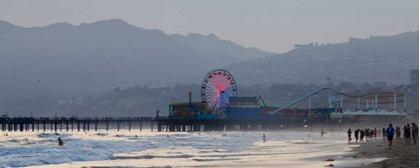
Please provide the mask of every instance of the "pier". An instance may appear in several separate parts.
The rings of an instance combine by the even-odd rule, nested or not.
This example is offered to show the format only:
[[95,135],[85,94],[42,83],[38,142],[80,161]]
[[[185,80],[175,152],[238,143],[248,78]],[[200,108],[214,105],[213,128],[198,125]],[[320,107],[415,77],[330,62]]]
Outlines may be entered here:
[[[246,131],[269,130],[277,130],[295,127],[311,127],[315,125],[324,125],[326,120],[321,118],[305,119],[306,120],[298,119],[268,120],[222,120],[224,119],[212,120],[184,119],[172,119],[164,117],[122,117],[112,118],[108,117],[102,118],[94,117],[96,118],[45,118],[23,117],[16,117],[14,118],[1,118],[0,121],[1,131],[6,131],[13,132],[20,131],[45,132],[49,131],[54,132],[78,132],[99,131],[97,130],[108,131],[112,130],[119,131],[122,129],[130,131],[141,131],[144,129],[150,129],[150,131],[167,132],[201,131]],[[334,125],[339,124],[338,121],[333,121],[329,120],[329,125]]]
[[270,120],[222,120],[224,119],[216,120],[207,120],[185,119],[162,119],[156,121],[158,126],[158,131],[172,132],[195,131],[247,131],[270,130],[279,130],[287,128],[300,127],[304,127],[305,125],[309,127],[319,124],[325,123],[325,119],[308,119],[304,120],[300,119],[292,119]]
[[44,132],[49,131],[53,132],[74,131],[80,132],[81,131],[97,131],[100,129],[107,131],[112,129],[118,131],[123,128],[128,127],[129,131],[133,130],[137,130],[142,131],[143,127],[150,128],[152,132],[156,123],[156,118],[150,117],[125,117],[113,118],[109,117],[101,118],[96,117],[94,118],[62,118],[44,118],[22,117],[16,117],[14,118],[1,118],[0,120],[1,130],[10,132],[15,131],[38,131],[36,132],[42,131]]

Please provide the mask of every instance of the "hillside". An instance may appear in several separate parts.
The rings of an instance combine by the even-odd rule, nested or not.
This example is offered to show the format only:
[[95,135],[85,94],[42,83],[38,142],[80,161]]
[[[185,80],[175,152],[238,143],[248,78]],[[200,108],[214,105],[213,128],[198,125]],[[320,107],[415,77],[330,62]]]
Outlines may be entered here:
[[185,36],[176,34],[170,36],[183,44],[196,50],[202,53],[205,53],[209,55],[229,57],[234,57],[240,60],[248,60],[254,58],[262,58],[268,56],[274,55],[276,53],[266,52],[262,51],[256,48],[246,48],[227,40],[222,40],[215,35],[211,34],[205,36],[198,34],[191,33]]
[[[193,91],[193,101],[200,101],[200,82],[208,71],[218,68],[225,68],[234,76],[237,83],[239,96],[263,96],[269,105],[277,106],[282,105],[313,90],[330,77],[341,91],[351,94],[357,94],[376,91],[392,91],[408,93],[408,109],[412,110],[418,107],[418,86],[410,85],[401,85],[409,82],[409,70],[419,67],[419,32],[409,32],[391,36],[371,37],[367,39],[350,38],[348,42],[336,44],[321,44],[313,43],[295,46],[294,50],[281,54],[275,54],[241,46],[227,40],[223,40],[212,34],[206,36],[197,34],[181,35],[168,35],[159,30],[147,30],[129,24],[121,20],[108,20],[91,23],[87,23],[75,26],[67,23],[57,23],[45,27],[23,28],[0,20],[0,112],[7,113],[11,116],[28,115],[32,113],[37,116],[52,116],[56,113],[60,116],[153,116],[156,110],[167,112],[168,104],[172,102],[188,101],[188,91]],[[312,102],[320,107],[325,106],[327,93]],[[306,108],[307,102],[298,105]]]
[[[225,67],[236,61],[240,60],[240,54],[249,52],[248,57],[252,57],[254,53],[256,58],[268,53],[253,49],[247,49],[237,45],[225,46],[229,54],[205,52],[200,48],[189,46],[160,30],[148,30],[131,25],[121,20],[115,19],[89,23],[85,23],[78,25],[73,25],[66,23],[57,23],[45,27],[23,28],[0,20],[0,82],[0,96],[47,93],[61,94],[86,93],[95,90],[110,90],[118,86],[127,86],[139,84],[162,85],[171,85],[189,80],[193,76],[202,76],[212,69]],[[235,43],[212,37],[203,36],[200,42],[210,41],[214,43]]]
[[268,57],[260,59],[254,59],[235,63],[226,68],[234,75],[236,80],[244,84],[263,84],[286,83],[311,83],[318,84],[326,81],[327,76],[331,78],[336,82],[341,82],[345,81],[352,82],[368,82],[383,81],[398,84],[409,82],[409,69],[418,69],[419,57],[419,31],[404,33],[392,36],[387,36],[371,37],[367,39],[362,39],[350,38],[348,42],[324,45],[320,44],[295,45],[293,50],[282,54],[278,54]]

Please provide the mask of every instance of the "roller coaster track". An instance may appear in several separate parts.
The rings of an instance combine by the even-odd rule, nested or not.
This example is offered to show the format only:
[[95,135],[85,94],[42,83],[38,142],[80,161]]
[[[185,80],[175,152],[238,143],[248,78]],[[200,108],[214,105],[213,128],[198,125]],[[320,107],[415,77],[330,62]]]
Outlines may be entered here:
[[[379,102],[376,104],[391,104],[395,103],[392,101],[388,101],[390,102]],[[358,104],[358,102],[349,101],[347,100],[343,100],[343,102],[348,103],[354,104]],[[396,103],[404,103],[404,100],[396,100]]]
[[[363,97],[368,97],[366,98],[370,99],[374,98],[375,94],[377,94],[379,99],[379,97],[384,97],[388,98],[394,95],[395,93],[396,95],[396,97],[401,97],[405,95],[404,93],[385,92],[374,92],[368,93],[361,95],[350,95],[340,92],[336,91],[332,89],[330,90],[334,91],[337,94],[342,95],[348,97],[354,98]],[[384,96],[387,95],[389,96]]]
[[296,99],[289,103],[285,105],[274,111],[270,112],[269,113],[269,114],[273,114],[277,113],[286,108],[306,98],[319,92],[320,91],[327,89],[331,89],[332,83],[328,83],[324,85],[314,91],[311,92],[297,99]]
[[[330,90],[336,93],[336,94],[345,96],[351,98],[355,98],[366,97],[366,99],[375,99],[375,94],[378,100],[390,99],[391,98],[395,95],[397,97],[401,97],[405,95],[404,93],[384,92],[373,92],[360,95],[349,95],[342,92],[335,91],[332,87],[332,83],[330,82],[313,91],[303,96],[298,98],[287,104],[275,110],[276,111],[269,112],[269,114],[273,114],[277,113],[286,108],[300,101],[313,95],[318,93],[319,91],[326,90]],[[346,103],[358,104],[359,103],[351,101],[345,100],[342,101]],[[395,102],[377,102],[377,104],[390,104]],[[402,103],[405,101],[403,100],[396,100],[396,103]]]

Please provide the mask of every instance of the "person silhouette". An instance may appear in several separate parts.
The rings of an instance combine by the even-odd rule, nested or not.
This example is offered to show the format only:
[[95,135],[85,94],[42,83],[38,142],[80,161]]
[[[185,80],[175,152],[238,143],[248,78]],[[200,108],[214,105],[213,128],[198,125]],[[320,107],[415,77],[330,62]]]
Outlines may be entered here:
[[263,142],[267,141],[266,140],[266,137],[264,132],[263,137]]
[[59,146],[63,146],[64,144],[62,140],[60,139],[62,138],[58,138],[59,143],[58,144]]

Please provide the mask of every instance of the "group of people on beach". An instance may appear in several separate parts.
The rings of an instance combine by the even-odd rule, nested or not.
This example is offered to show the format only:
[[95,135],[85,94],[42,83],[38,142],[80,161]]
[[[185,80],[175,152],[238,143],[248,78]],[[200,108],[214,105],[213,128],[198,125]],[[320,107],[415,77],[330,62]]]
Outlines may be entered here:
[[[374,139],[376,139],[379,134],[380,136],[380,132],[375,128],[373,130],[369,128],[364,129],[366,130],[360,129],[358,129],[354,131],[354,135],[356,142],[356,143],[363,142],[365,137],[366,137],[366,141]],[[352,132],[350,128],[349,129],[347,133],[348,133],[348,137],[349,137],[348,141],[350,144],[352,140],[351,136]]]
[[[389,146],[391,149],[393,137],[394,138],[395,133],[398,139],[400,139],[401,133],[401,131],[403,131],[406,144],[406,145],[410,145],[411,144],[411,140],[412,138],[414,142],[414,146],[416,143],[416,139],[418,139],[418,134],[419,130],[418,125],[417,126],[414,122],[410,124],[408,124],[401,129],[401,127],[396,126],[396,128],[392,127],[392,124],[389,124],[388,128],[382,128],[382,131],[378,130],[375,127],[373,130],[369,128],[364,129],[366,130],[361,129],[357,129],[354,131],[355,143],[359,143],[363,142],[365,137],[366,137],[366,141],[374,139],[382,133],[383,137],[383,139],[387,138],[389,142]],[[350,127],[347,132],[348,136],[348,143],[351,143],[352,139],[352,131]]]
[[[413,140],[415,146],[416,144],[416,139],[418,139],[418,134],[419,130],[418,125],[413,122],[412,124],[411,122],[411,126],[410,128],[410,124],[405,125],[402,129],[404,134],[404,138],[406,143],[406,145],[411,145],[411,137]],[[397,127],[397,137],[399,140],[401,132],[400,127]]]

